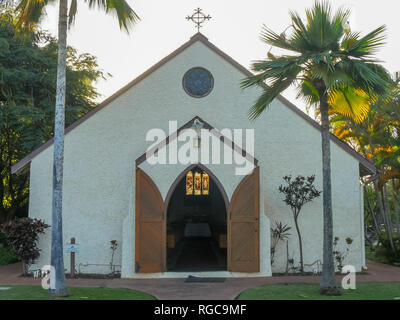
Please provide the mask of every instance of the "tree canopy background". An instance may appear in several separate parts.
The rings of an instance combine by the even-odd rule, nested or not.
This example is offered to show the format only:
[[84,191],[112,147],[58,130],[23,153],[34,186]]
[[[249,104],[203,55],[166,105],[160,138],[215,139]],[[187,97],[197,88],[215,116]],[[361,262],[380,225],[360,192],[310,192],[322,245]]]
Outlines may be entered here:
[[[53,137],[56,88],[57,58],[57,39],[40,30],[34,30],[28,33],[24,32],[18,32],[15,21],[15,14],[9,9],[0,11],[0,161],[0,223],[13,217],[26,215],[29,193],[29,173],[26,172],[18,175],[11,175],[11,166],[16,163],[29,153]],[[96,57],[86,53],[80,55],[73,47],[67,47],[66,127],[96,106],[94,101],[99,95],[94,85],[97,80],[105,77],[104,72],[99,68]]]

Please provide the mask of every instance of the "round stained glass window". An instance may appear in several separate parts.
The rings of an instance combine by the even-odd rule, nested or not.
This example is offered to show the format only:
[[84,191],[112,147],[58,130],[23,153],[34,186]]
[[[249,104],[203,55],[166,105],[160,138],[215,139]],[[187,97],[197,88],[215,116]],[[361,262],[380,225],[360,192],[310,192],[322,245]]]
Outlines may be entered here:
[[186,93],[193,97],[199,98],[207,96],[212,90],[214,85],[214,80],[212,74],[207,70],[200,67],[196,67],[191,69],[186,72],[183,78],[183,87]]

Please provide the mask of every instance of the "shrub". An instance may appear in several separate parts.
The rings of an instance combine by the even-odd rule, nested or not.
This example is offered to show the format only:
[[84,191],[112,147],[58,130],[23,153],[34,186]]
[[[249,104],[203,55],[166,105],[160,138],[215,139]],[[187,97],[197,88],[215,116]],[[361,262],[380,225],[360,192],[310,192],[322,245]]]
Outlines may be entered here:
[[392,264],[395,263],[400,263],[400,236],[394,236],[393,238],[393,242],[395,250],[394,251],[392,250],[388,236],[386,234],[382,234],[381,236],[380,234],[379,240],[380,246],[379,244],[376,248],[375,255],[379,258],[383,258]]
[[338,247],[339,237],[335,237],[333,243],[333,252],[334,258],[336,262],[338,271],[341,273],[344,265],[344,261],[348,255],[350,250],[350,245],[352,244],[353,240],[352,238],[348,237],[345,239],[347,245],[343,252]]
[[19,260],[18,256],[12,251],[8,248],[0,248],[0,266],[5,265],[6,265],[18,262]]
[[11,250],[16,253],[23,263],[23,271],[26,275],[28,266],[33,263],[40,256],[40,250],[37,246],[37,242],[40,234],[43,234],[49,226],[41,220],[28,218],[18,218],[4,223],[1,227],[2,232],[5,234],[6,241]]
[[286,239],[291,235],[288,231],[292,228],[287,225],[280,222],[279,223],[275,221],[275,228],[270,227],[271,233],[271,247],[270,251],[271,257],[271,265],[275,264],[274,263],[274,259],[276,247],[280,240],[281,241],[282,241]]
[[0,230],[0,249],[1,247],[6,245],[6,241],[4,233],[3,234]]

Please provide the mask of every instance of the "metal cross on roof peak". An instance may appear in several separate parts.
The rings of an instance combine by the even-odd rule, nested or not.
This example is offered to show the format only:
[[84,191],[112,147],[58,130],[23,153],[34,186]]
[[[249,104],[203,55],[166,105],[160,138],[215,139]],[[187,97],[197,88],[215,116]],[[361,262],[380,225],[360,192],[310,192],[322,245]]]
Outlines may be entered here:
[[195,23],[198,30],[198,33],[203,24],[206,20],[210,20],[212,17],[209,15],[207,15],[207,16],[203,13],[201,8],[197,8],[194,13],[190,16],[188,15],[186,18],[188,21],[191,20]]

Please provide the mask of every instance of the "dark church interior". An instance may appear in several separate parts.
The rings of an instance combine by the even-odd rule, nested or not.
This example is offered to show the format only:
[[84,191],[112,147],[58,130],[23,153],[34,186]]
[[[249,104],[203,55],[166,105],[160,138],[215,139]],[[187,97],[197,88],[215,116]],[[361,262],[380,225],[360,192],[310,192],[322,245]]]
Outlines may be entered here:
[[[220,190],[211,177],[209,179],[209,190],[208,194],[204,195],[187,194],[187,176],[184,176],[177,186],[172,196],[168,206],[167,217],[167,271],[189,272],[202,271],[218,271],[227,270],[227,233],[226,208],[224,200]],[[197,172],[201,173],[205,172],[200,168],[195,168],[191,170],[193,174]]]

